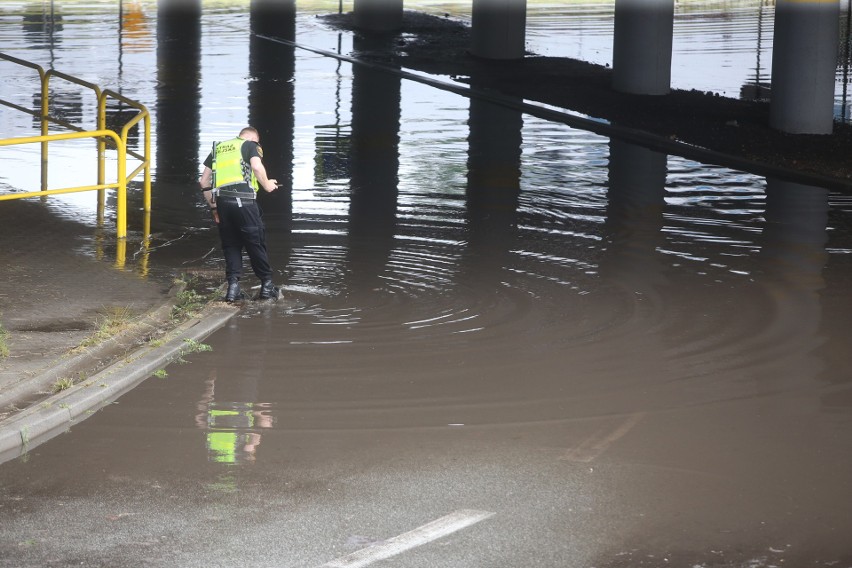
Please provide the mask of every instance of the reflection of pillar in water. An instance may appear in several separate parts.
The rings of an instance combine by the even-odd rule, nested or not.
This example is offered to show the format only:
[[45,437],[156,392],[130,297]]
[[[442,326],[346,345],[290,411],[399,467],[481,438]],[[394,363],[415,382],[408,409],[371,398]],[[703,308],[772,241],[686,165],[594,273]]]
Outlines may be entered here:
[[260,196],[265,209],[272,212],[289,211],[291,203],[294,125],[294,95],[295,49],[294,45],[275,40],[295,41],[296,0],[253,0],[251,4],[250,21],[251,29],[249,67],[251,79],[249,86],[249,123],[258,129],[264,153],[263,160],[270,178],[278,180],[280,189],[270,194],[264,194]]
[[[360,65],[353,66],[350,160],[350,257],[353,261],[352,268],[364,273],[371,280],[376,277],[383,266],[392,247],[395,228],[398,191],[399,149],[399,134],[401,110],[401,80],[398,75]],[[356,49],[363,49],[363,42],[356,42]]]
[[771,88],[770,123],[773,128],[789,133],[830,134],[833,129],[833,114],[835,75],[839,37],[839,24],[840,8],[837,0],[777,0],[775,16]]
[[[481,259],[501,260],[508,252],[508,242],[514,236],[520,189],[523,116],[520,111],[471,97],[469,113],[467,211],[470,248],[482,252]],[[475,76],[472,85],[476,86]]]
[[828,203],[828,190],[777,179],[767,178],[764,242],[762,251],[767,273],[799,288],[814,291],[823,287],[822,271],[827,259],[825,245],[827,241]]
[[627,93],[657,95],[670,93],[672,47],[673,41],[674,0],[616,0],[615,5],[613,51],[613,89]]
[[476,56],[492,59],[521,59],[525,54],[526,0],[473,0],[472,7],[471,29],[472,39],[471,52]]
[[[825,341],[820,332],[822,314],[820,290],[824,287],[823,271],[827,258],[828,190],[767,177],[765,221],[761,254],[764,275],[756,275],[768,292],[772,307],[765,310],[766,325],[756,337],[754,351],[766,351],[759,360],[768,362],[751,373],[756,380],[763,380],[774,389],[783,388],[799,389],[815,378],[825,366],[816,348]],[[798,412],[820,403],[816,397],[799,396],[785,400]],[[773,401],[773,406],[777,411],[779,402]]]
[[354,4],[353,8],[355,24],[359,29],[378,32],[384,32],[397,30],[402,26],[403,12],[403,0],[354,0]]
[[646,292],[660,281],[659,257],[656,250],[662,239],[663,212],[667,169],[667,155],[633,144],[617,140],[610,140],[608,205],[605,226],[608,241],[606,256],[601,268],[606,275],[631,284]]
[[200,87],[201,71],[200,50],[201,28],[200,24],[201,10],[201,0],[185,0],[181,2],[172,2],[161,0],[158,4],[157,37],[157,94],[156,157],[158,182],[164,180],[180,183],[186,192],[163,191],[159,199],[177,199],[185,203],[189,193],[197,199],[197,184],[200,114]]

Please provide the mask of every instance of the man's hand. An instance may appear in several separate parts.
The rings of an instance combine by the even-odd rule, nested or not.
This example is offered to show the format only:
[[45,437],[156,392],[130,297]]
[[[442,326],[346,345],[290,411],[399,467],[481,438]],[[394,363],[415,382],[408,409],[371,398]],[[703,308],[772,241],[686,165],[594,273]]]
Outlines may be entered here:
[[267,179],[265,183],[263,183],[263,189],[268,192],[271,192],[278,188],[277,180],[273,179]]
[[220,224],[220,221],[217,208],[212,206],[211,210],[211,214],[213,219],[216,224]]

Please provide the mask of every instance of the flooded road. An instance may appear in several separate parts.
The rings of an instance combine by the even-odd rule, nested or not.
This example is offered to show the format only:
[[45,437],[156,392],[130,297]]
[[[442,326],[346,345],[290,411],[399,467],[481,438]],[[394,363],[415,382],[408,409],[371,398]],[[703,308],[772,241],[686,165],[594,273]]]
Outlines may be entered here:
[[[263,201],[270,260],[285,298],[274,305],[252,303],[208,341],[211,351],[195,353],[48,443],[0,467],[0,566],[459,566],[852,566],[852,382],[849,326],[852,271],[852,200],[848,195],[668,156],[258,37],[244,7],[207,9],[198,26],[138,3],[137,19],[117,37],[114,6],[88,2],[78,13],[64,7],[62,27],[20,36],[20,15],[4,6],[0,22],[4,51],[114,86],[147,105],[155,115],[156,176],[151,244],[143,253],[138,225],[129,240],[139,248],[125,269],[165,281],[187,270],[223,271],[223,258],[194,181],[211,141],[232,137],[247,122],[260,128],[267,168],[285,187]],[[300,9],[292,28],[298,43],[348,54],[360,40],[325,28],[313,11]],[[83,197],[47,205],[87,229],[96,213]],[[28,172],[3,168],[0,183],[23,188]],[[57,168],[77,160],[83,150],[70,146],[56,156]],[[3,111],[3,131],[35,127]],[[546,27],[532,27],[530,49],[548,42]],[[449,516],[446,535],[432,524]],[[10,76],[2,93],[26,79]],[[39,14],[43,4],[18,4]]]

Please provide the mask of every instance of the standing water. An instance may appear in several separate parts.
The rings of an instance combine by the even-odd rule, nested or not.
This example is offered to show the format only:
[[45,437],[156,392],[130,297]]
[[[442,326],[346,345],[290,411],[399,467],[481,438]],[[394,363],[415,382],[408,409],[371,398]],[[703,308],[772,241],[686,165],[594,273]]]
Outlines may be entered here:
[[[249,122],[260,129],[267,168],[283,187],[262,201],[271,261],[285,298],[274,304],[251,303],[208,342],[213,351],[194,354],[61,436],[0,467],[0,565],[331,566],[359,550],[378,551],[396,537],[457,511],[486,511],[487,520],[395,555],[393,566],[851,566],[852,378],[849,369],[852,203],[845,194],[668,156],[253,35],[247,6],[206,3],[200,24],[174,20],[154,3],[75,3],[7,2],[0,6],[0,35],[4,52],[111,87],[149,106],[156,123],[153,234],[146,258],[146,277],[166,280],[188,269],[222,271],[223,259],[194,180],[213,141],[231,137]],[[690,2],[677,9],[674,86],[736,95],[745,82],[765,83],[771,48],[771,9],[762,2]],[[529,50],[606,63],[611,43],[612,4],[530,4]],[[329,29],[317,15],[336,11],[336,3],[300,5],[293,23],[297,43],[347,55],[364,40]],[[89,228],[97,215],[83,197],[46,205]],[[70,91],[58,93],[56,107],[87,122],[92,111]],[[15,70],[5,73],[0,98],[21,95],[29,77]],[[72,167],[81,150],[71,144],[52,159],[71,177],[89,175]],[[34,124],[4,110],[0,124],[6,137],[34,129]],[[2,167],[0,187],[29,187],[29,171]],[[464,19],[464,8],[443,4],[418,7]],[[95,239],[79,253],[94,255]]]

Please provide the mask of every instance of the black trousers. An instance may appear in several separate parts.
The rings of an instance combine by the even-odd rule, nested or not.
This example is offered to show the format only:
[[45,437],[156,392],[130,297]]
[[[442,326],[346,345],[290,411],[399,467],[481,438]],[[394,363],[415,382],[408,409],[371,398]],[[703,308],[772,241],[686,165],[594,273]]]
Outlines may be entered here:
[[246,250],[254,273],[263,282],[272,278],[272,270],[269,263],[265,239],[265,231],[259,207],[254,199],[241,199],[241,205],[236,198],[219,196],[216,203],[220,221],[218,227],[226,264],[226,277],[229,281],[233,279],[239,280],[242,274],[242,249]]

